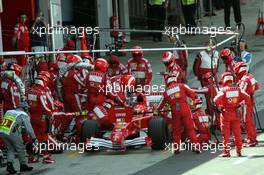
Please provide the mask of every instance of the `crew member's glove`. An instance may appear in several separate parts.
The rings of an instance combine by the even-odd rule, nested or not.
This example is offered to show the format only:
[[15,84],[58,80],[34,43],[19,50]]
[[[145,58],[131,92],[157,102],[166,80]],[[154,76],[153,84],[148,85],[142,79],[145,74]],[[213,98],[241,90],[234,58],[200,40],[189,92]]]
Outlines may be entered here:
[[88,112],[87,110],[82,110],[84,111],[76,112],[75,111],[75,116],[85,116],[89,113]]
[[29,107],[28,103],[24,100],[20,102],[20,106],[23,110],[27,112],[29,108]]
[[225,110],[223,108],[219,108],[215,106],[213,108],[217,113],[221,113]]
[[154,115],[158,115],[159,113],[158,109],[155,109],[153,113]]
[[170,105],[167,103],[166,104],[164,108],[164,111],[170,111],[171,109]]
[[88,111],[86,110],[82,111],[80,111],[80,115],[82,116],[86,116],[88,113]]
[[33,140],[32,138],[32,143],[35,148],[36,145],[37,147],[39,143],[37,139],[35,137]]

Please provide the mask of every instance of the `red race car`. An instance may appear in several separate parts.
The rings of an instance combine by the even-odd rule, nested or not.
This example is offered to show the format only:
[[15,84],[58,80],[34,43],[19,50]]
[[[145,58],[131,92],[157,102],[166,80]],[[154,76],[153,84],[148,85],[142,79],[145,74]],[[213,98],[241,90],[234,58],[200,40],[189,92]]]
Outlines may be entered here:
[[84,121],[82,125],[81,136],[81,141],[85,142],[91,145],[95,150],[99,150],[101,148],[106,148],[114,150],[124,150],[129,147],[141,146],[146,145],[151,146],[152,149],[164,149],[166,145],[170,139],[170,134],[169,129],[167,124],[170,120],[167,114],[163,117],[159,117],[154,115],[154,111],[155,107],[162,97],[161,93],[154,93],[149,95],[139,94],[134,98],[134,105],[131,105],[131,107],[122,107],[116,106],[111,108],[109,112],[109,121],[111,121],[112,126],[109,131],[109,128],[104,128],[104,126],[95,120],[88,120]]

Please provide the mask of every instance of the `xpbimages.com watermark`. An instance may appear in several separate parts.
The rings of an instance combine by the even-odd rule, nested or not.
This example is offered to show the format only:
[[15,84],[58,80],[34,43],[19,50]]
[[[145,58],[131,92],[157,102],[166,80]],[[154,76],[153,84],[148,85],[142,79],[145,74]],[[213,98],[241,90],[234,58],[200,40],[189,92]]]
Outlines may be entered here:
[[48,141],[47,143],[39,143],[39,144],[34,146],[34,151],[39,153],[43,153],[41,152],[46,151],[60,150],[69,151],[79,151],[77,152],[81,154],[84,153],[86,151],[97,151],[99,150],[99,146],[93,145],[90,143],[56,143],[56,144],[52,142]]
[[171,36],[175,36],[176,34],[185,35],[185,34],[190,35],[194,35],[192,34],[198,35],[202,34],[207,35],[209,34],[210,35],[213,37],[214,37],[218,34],[232,34],[231,27],[212,27],[214,26],[208,27],[204,27],[206,26],[200,27],[188,27],[182,26],[181,24],[178,26],[166,26],[164,31],[165,35]]
[[[211,151],[209,152],[213,154],[216,153],[218,151],[223,151],[224,149],[224,144],[222,143],[200,143],[191,143],[181,142],[179,143],[165,143],[165,151],[171,151],[169,152],[174,153],[176,151],[189,150],[194,151],[199,150],[203,152],[204,151]],[[229,143],[228,149],[231,150],[230,145]]]
[[118,94],[120,92],[128,92],[143,93],[144,91],[144,94],[149,95],[152,93],[159,92],[164,92],[166,87],[166,85],[145,85],[127,86],[121,85],[118,83],[113,83],[113,84],[105,86],[100,86],[99,92],[102,92],[107,94],[111,93]]
[[47,26],[43,27],[34,27],[32,33],[35,34],[39,35],[41,37],[45,35],[61,34],[66,35],[70,34],[71,35],[78,35],[79,37],[83,36],[83,32],[84,33],[87,35],[93,34],[98,35],[99,33],[99,27],[78,27],[72,26],[68,27],[64,26],[51,26],[48,24]]

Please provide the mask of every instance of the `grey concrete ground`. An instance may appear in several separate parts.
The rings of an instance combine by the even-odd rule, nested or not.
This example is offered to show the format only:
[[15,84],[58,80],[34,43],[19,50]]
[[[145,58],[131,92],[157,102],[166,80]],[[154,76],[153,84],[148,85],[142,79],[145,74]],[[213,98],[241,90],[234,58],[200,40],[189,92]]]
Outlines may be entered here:
[[[150,174],[154,175],[162,174],[167,175],[171,174],[198,175],[230,175],[235,174],[248,175],[246,174],[262,175],[264,171],[263,163],[264,159],[264,135],[259,133],[258,138],[260,142],[259,146],[255,148],[245,148],[243,151],[244,157],[240,158],[235,157],[234,149],[231,153],[233,157],[226,159],[217,157],[221,152],[212,153],[206,151],[199,155],[190,152],[184,151],[180,154],[176,156],[172,155],[169,151],[153,151],[146,147],[135,150],[129,150],[123,153],[115,153],[102,151],[98,153],[80,154],[73,151],[69,151],[63,154],[57,155],[53,155],[57,162],[53,165],[33,164],[35,170],[31,173],[26,174],[55,175],[60,174],[69,175],[73,174],[80,175],[104,175],[108,174],[119,175],[131,174],[142,175],[146,175]],[[251,65],[251,70],[262,85],[264,81],[263,71],[264,65],[264,36],[253,36],[256,29],[256,20],[259,7],[263,0],[251,0],[247,5],[242,7],[242,13],[243,21],[246,26],[246,33],[244,38],[248,41],[248,45],[254,56]],[[129,47],[136,44],[141,45],[145,48],[158,47],[167,47],[172,45],[164,41],[161,43],[153,43],[149,37],[144,37],[133,41],[129,45]],[[145,52],[144,56],[151,61],[154,73],[162,70],[163,68],[160,60],[162,52]],[[184,36],[183,38],[186,42],[188,46],[201,46],[208,38],[208,36]],[[256,102],[261,122],[264,128],[264,122],[263,117],[264,107],[263,88],[256,94]],[[188,81],[190,86],[196,86],[199,84],[192,73],[192,65],[197,51],[191,51],[189,58],[189,70]],[[216,12],[217,16],[212,18],[213,24],[217,26],[223,26],[223,10]],[[161,78],[155,74],[153,83],[157,84],[162,82]],[[208,18],[203,18],[203,23],[206,27],[210,23]],[[228,36],[217,37],[219,42]],[[0,174],[6,174],[4,169],[0,168]],[[122,58],[122,62],[126,62],[127,58]]]

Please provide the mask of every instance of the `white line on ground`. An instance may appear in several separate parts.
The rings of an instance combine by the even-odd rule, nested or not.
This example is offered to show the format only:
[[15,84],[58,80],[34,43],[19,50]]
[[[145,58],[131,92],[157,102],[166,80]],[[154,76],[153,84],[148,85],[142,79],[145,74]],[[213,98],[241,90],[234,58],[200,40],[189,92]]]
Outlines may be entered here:
[[251,154],[245,157],[241,158],[233,163],[233,165],[237,165],[241,164],[251,158],[255,156],[253,155],[257,155],[254,153]]

